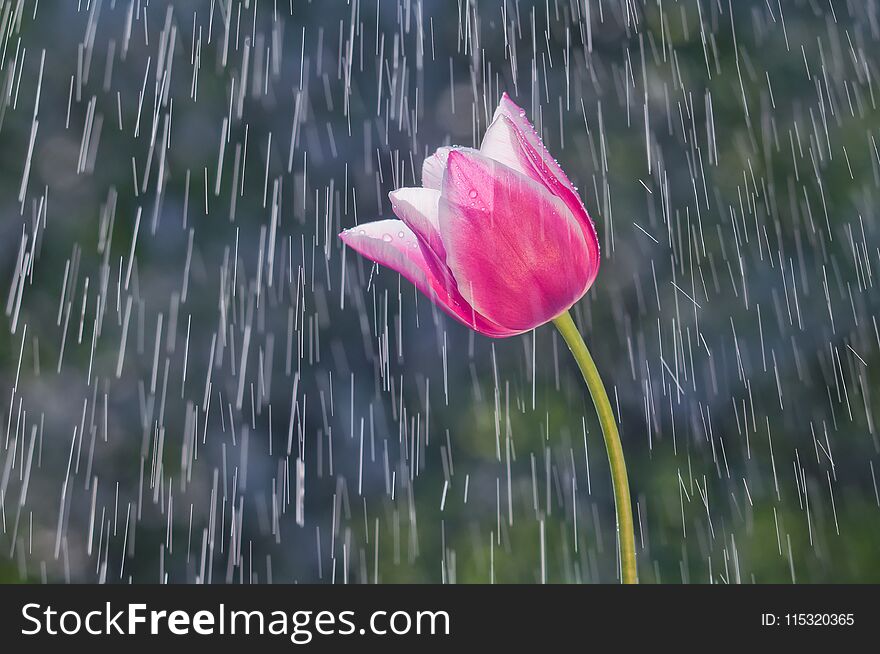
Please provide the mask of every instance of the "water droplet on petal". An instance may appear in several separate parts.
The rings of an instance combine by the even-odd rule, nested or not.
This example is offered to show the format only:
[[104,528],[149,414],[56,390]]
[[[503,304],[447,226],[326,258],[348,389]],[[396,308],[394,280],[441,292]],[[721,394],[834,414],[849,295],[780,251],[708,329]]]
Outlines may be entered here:
[[389,234],[387,233],[383,235],[383,241],[387,242],[391,242],[392,240],[392,236]]
[[475,190],[471,190],[469,194],[471,198],[476,198],[477,196],[477,191]]

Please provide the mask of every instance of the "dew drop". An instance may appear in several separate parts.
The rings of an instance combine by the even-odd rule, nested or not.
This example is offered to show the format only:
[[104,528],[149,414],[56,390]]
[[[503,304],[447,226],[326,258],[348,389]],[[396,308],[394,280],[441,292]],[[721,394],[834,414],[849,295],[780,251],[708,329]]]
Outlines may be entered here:
[[387,233],[383,235],[383,241],[387,242],[391,242],[392,240],[392,236],[389,234]]

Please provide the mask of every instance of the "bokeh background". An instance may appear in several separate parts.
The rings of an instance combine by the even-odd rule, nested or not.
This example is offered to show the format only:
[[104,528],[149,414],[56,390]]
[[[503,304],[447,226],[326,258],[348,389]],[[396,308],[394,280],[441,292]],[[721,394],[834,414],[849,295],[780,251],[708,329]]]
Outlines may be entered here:
[[878,310],[880,139],[879,19],[876,2],[677,0],[352,0],[0,1],[0,276],[5,310],[0,317],[0,579],[6,582],[445,582],[616,582],[613,496],[599,427],[576,368],[552,326],[499,342],[474,334],[445,316],[398,276],[342,249],[338,230],[389,215],[388,190],[420,183],[421,161],[441,144],[477,145],[504,90],[524,108],[580,192],[601,236],[602,262],[597,284],[573,310],[618,412],[636,508],[639,577],[650,583],[880,582]]

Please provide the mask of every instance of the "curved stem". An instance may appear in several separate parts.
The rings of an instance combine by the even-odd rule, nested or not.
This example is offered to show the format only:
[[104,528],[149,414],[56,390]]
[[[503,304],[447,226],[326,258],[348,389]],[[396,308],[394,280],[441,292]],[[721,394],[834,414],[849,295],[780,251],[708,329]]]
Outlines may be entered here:
[[622,582],[626,584],[638,584],[637,577],[634,530],[631,502],[624,456],[618,430],[610,402],[606,391],[594,362],[569,312],[567,311],[552,320],[566,342],[579,366],[596,408],[603,434],[610,466],[615,502],[619,554]]

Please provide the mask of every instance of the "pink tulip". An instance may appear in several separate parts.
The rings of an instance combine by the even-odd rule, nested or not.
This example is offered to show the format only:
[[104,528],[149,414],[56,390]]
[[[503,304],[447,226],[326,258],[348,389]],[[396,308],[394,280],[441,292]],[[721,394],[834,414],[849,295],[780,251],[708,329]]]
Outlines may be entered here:
[[439,149],[423,163],[421,188],[402,188],[389,194],[397,218],[369,223],[339,234],[343,241],[361,254],[402,274],[458,321],[490,337],[504,337],[522,333],[552,320],[575,358],[596,408],[606,446],[614,490],[621,582],[638,583],[632,506],[623,451],[611,404],[596,367],[568,309],[583,296],[595,280],[599,265],[599,246],[595,228],[573,185],[546,149],[522,110],[504,93],[479,150],[457,147]]
[[440,148],[423,162],[422,188],[400,188],[389,195],[397,220],[389,219],[365,224],[340,233],[340,238],[350,247],[370,259],[402,274],[458,321],[490,337],[506,337],[528,331],[563,314],[586,293],[595,279],[599,268],[599,246],[595,228],[573,185],[545,148],[524,112],[504,93],[479,150],[464,147]]

